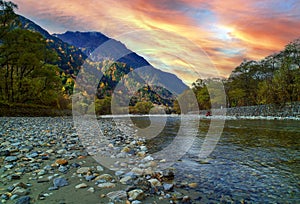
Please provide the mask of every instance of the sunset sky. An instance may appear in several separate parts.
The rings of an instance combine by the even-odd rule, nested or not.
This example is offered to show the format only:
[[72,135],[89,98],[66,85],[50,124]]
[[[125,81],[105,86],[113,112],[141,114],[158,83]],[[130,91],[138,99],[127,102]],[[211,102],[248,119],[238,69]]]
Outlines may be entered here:
[[198,78],[197,73],[203,77],[212,76],[228,76],[234,68],[240,64],[243,59],[259,59],[283,49],[286,44],[300,37],[300,0],[294,0],[209,0],[87,0],[12,0],[19,8],[17,12],[40,25],[51,33],[62,33],[68,30],[75,31],[98,31],[108,36],[122,41],[127,47],[141,55],[157,68],[176,74],[186,82],[189,83]]

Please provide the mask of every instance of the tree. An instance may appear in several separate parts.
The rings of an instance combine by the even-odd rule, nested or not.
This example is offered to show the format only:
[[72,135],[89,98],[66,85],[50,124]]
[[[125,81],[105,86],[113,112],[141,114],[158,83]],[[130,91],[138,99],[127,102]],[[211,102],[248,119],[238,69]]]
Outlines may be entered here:
[[0,100],[10,103],[32,103],[45,105],[58,106],[57,103],[62,87],[61,81],[59,77],[59,71],[58,66],[50,65],[58,56],[51,50],[47,49],[47,45],[46,41],[41,34],[19,28],[13,9],[17,7],[14,3],[8,2],[0,1],[1,11],[1,22],[0,29],[1,33],[0,56],[0,94]]
[[10,1],[8,2],[1,0],[0,1],[0,41],[6,34],[7,36],[8,32],[12,30],[18,23],[17,19],[17,15],[14,13],[14,9],[18,8],[17,7],[17,5]]

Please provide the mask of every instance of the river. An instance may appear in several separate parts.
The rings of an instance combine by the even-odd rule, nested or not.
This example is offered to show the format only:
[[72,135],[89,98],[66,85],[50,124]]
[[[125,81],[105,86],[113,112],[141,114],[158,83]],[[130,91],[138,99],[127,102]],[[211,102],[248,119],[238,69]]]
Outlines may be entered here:
[[[174,164],[176,171],[176,179],[184,183],[196,182],[199,186],[192,191],[194,199],[202,203],[226,201],[260,203],[300,203],[300,130],[299,121],[291,120],[227,120],[219,141],[214,150],[207,159],[199,162],[198,155],[210,124],[210,119],[200,119],[199,132],[195,140],[193,145],[185,155]],[[151,139],[147,143],[152,153],[159,151],[167,147],[178,134],[178,130],[181,124],[180,117],[169,117],[163,131],[155,137]],[[133,120],[138,127],[147,127],[150,123],[147,117],[134,117]],[[157,125],[160,125],[161,118],[157,117]],[[155,126],[155,120],[150,124]]]

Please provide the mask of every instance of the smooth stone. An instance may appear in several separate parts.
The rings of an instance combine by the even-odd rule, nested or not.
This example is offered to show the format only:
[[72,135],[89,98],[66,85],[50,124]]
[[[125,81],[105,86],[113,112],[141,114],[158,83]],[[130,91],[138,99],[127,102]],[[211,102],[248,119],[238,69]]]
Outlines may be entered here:
[[20,196],[16,195],[12,195],[10,198],[10,200],[14,200]]
[[150,156],[147,156],[141,160],[144,162],[149,162],[154,160],[154,158],[149,155]]
[[199,185],[196,183],[190,183],[187,185],[191,188],[195,188]]
[[69,162],[65,159],[57,159],[55,163],[61,165],[67,165],[68,163]]
[[69,169],[65,166],[60,166],[58,169],[58,171],[62,173],[66,173],[68,170]]
[[71,166],[75,168],[79,168],[80,166],[80,164],[76,163],[72,163]]
[[120,176],[124,174],[124,171],[116,171],[115,174],[116,176]]
[[112,181],[113,179],[113,177],[109,174],[103,174],[101,175],[96,177],[95,180],[101,180]]
[[9,195],[7,194],[2,194],[1,197],[1,199],[8,200],[9,199]]
[[12,192],[14,190],[15,186],[9,186],[8,188],[7,186],[7,191],[10,192]]
[[143,191],[144,190],[138,189],[134,189],[136,190],[132,190],[128,192],[129,199],[132,200],[140,200],[144,199],[145,195]]
[[98,187],[101,188],[113,188],[117,186],[113,183],[108,182],[106,183],[102,183],[98,184]]
[[62,154],[66,153],[66,150],[65,149],[61,149],[57,151],[57,154]]
[[30,204],[30,202],[31,198],[28,196],[22,196],[24,197],[20,197],[17,201],[16,204]]
[[59,177],[61,178],[55,178],[53,181],[54,187],[61,187],[69,185],[68,181],[64,178]]
[[15,156],[7,156],[5,159],[6,162],[13,162],[18,160],[19,159]]
[[77,174],[88,174],[86,173],[90,172],[91,168],[90,170],[90,167],[79,167],[81,168],[77,169],[76,173],[77,171]]
[[48,189],[49,191],[58,190],[60,188],[56,187],[49,187]]
[[78,189],[89,187],[86,185],[88,184],[82,183],[77,185],[76,184],[75,188]]
[[93,175],[89,175],[84,178],[88,181],[91,181],[97,177]]
[[154,178],[152,179],[147,180],[150,182],[152,187],[157,187],[162,185],[161,182]]
[[141,151],[137,153],[137,156],[140,157],[145,157],[146,153],[147,152]]
[[91,187],[86,191],[93,193],[95,192],[95,189],[92,187]]
[[98,171],[104,171],[104,168],[101,166],[97,166],[96,169]]
[[50,150],[46,150],[46,153],[50,154],[54,152],[54,150],[52,149],[48,149]]
[[107,195],[107,197],[111,199],[112,201],[125,199],[127,198],[127,194],[126,191],[122,190],[118,191],[109,192]]
[[35,158],[39,156],[40,155],[36,152],[34,152],[30,154],[26,154],[26,157],[31,158]]
[[182,198],[182,202],[185,203],[190,203],[191,200],[189,196],[185,196]]
[[17,187],[10,193],[15,194],[19,196],[24,196],[30,193],[29,192],[29,191],[24,188],[20,187],[17,186]]
[[123,177],[121,180],[120,178],[120,183],[125,184],[123,185],[129,184],[129,183],[132,179],[132,177],[130,176],[127,176]]
[[143,175],[144,171],[145,170],[135,167],[130,171],[138,175]]
[[46,174],[47,172],[44,170],[42,170],[38,172],[38,175],[41,176]]
[[148,150],[146,146],[140,146],[140,150],[143,151],[147,152],[146,151]]
[[165,183],[164,182],[163,187],[165,191],[169,191],[173,189],[174,188],[174,184],[171,184]]

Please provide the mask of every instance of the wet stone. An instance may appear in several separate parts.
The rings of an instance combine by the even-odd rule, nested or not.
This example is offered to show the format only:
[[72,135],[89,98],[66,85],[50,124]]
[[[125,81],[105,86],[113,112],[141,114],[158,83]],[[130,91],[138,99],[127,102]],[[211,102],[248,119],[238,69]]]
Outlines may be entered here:
[[144,192],[142,191],[144,190],[138,189],[134,189],[136,190],[129,191],[128,194],[130,200],[143,200],[145,196]]
[[78,175],[79,174],[88,174],[86,173],[90,172],[91,168],[90,170],[90,167],[82,167],[80,168],[76,171]]
[[30,204],[30,202],[31,198],[28,196],[22,196],[24,197],[20,197],[17,201],[16,204]]
[[78,189],[89,187],[86,185],[88,184],[82,183],[77,185],[76,184],[75,188]]
[[61,187],[69,185],[68,181],[64,178],[55,178],[53,181],[53,182],[54,187]]
[[6,162],[13,162],[18,160],[19,159],[15,156],[7,156],[5,159]]
[[107,194],[107,198],[108,196],[112,201],[125,199],[127,198],[127,194],[126,191],[121,190],[119,191],[114,191]]
[[106,183],[102,183],[98,184],[98,187],[101,188],[113,188],[117,186],[113,183],[108,182]]

